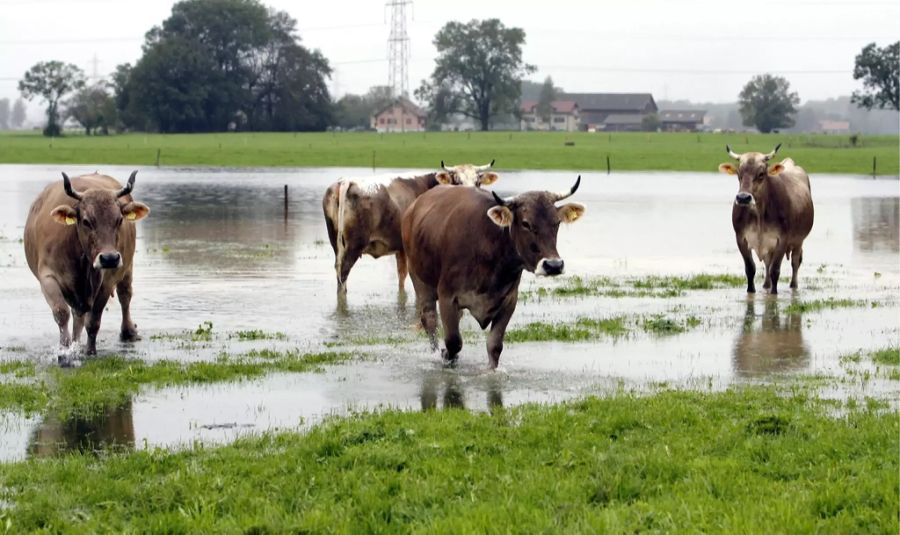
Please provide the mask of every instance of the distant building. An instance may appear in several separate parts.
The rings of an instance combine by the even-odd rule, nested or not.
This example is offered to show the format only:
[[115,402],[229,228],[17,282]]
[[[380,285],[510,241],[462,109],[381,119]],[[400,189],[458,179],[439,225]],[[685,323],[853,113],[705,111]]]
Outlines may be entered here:
[[818,124],[820,132],[824,133],[841,134],[845,134],[850,132],[850,122],[842,120],[820,120]]
[[580,114],[579,129],[593,131],[640,131],[643,117],[657,112],[658,108],[651,94],[647,93],[567,93],[560,95],[561,100],[572,101],[577,105]]
[[427,116],[426,112],[417,106],[406,97],[399,97],[382,109],[373,115],[370,122],[371,127],[379,132],[421,132],[425,130],[426,120]]
[[693,132],[699,130],[704,123],[704,119],[706,114],[706,110],[661,110],[658,114],[661,131],[684,131]]
[[578,131],[580,124],[580,112],[576,102],[569,100],[556,100],[551,102],[551,113],[548,122],[538,113],[538,101],[527,100],[522,102],[520,106],[521,118],[521,130],[562,131]]

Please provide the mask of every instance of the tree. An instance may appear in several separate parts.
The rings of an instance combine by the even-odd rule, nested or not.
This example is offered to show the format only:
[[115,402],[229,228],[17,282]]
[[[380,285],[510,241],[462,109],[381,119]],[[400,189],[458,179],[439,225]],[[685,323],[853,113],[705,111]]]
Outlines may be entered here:
[[24,102],[21,98],[17,98],[15,102],[12,109],[11,120],[11,124],[12,128],[20,128],[24,124],[26,117],[26,108]]
[[115,127],[117,123],[117,115],[116,102],[108,91],[105,83],[99,83],[92,86],[88,86],[78,91],[66,105],[68,116],[72,117],[84,127],[87,135],[97,131],[108,135],[110,127]]
[[655,113],[651,113],[643,116],[641,122],[641,126],[643,131],[653,132],[657,131],[660,127],[660,121],[658,115]]
[[550,122],[553,109],[552,108],[552,103],[557,97],[556,89],[553,84],[552,78],[547,76],[542,86],[537,105],[537,112],[542,121],[546,122]]
[[460,113],[479,121],[482,130],[488,130],[493,116],[506,112],[514,112],[520,93],[520,81],[523,76],[535,70],[533,66],[524,63],[522,59],[522,46],[525,41],[525,32],[519,28],[507,28],[497,19],[473,20],[468,23],[449,22],[437,33],[434,42],[438,52],[435,69],[429,81],[424,81],[415,94],[419,99],[429,103],[429,108],[441,110],[441,114]]
[[851,100],[860,107],[870,110],[874,108],[900,110],[900,41],[881,48],[877,47],[875,43],[871,43],[862,49],[861,53],[855,58],[855,65],[853,75],[855,80],[862,79],[865,89],[861,91],[854,91]]
[[365,95],[359,95],[347,94],[336,103],[335,120],[335,125],[345,129],[358,128],[369,128],[371,116],[384,108],[393,100],[391,96],[391,88],[386,86],[372,86]]
[[766,74],[754,76],[744,87],[739,96],[740,113],[743,119],[743,126],[755,126],[761,133],[768,133],[775,129],[788,128],[794,125],[795,106],[799,103],[799,98],[796,92],[790,92],[790,87],[788,82],[785,78]]
[[10,123],[10,118],[11,112],[10,108],[9,99],[5,98],[0,99],[0,130],[5,130],[9,129]]
[[318,51],[311,51],[299,45],[296,33],[296,21],[283,12],[268,9],[256,0],[185,0],[174,4],[170,17],[147,33],[143,56],[134,66],[124,65],[119,67],[114,78],[116,101],[123,123],[130,128],[155,129],[165,132],[221,131],[229,129],[280,130],[323,130],[331,121],[332,105],[325,80],[332,73],[327,61]]
[[85,83],[84,73],[77,66],[56,61],[49,61],[36,63],[24,76],[17,86],[25,99],[30,100],[36,97],[40,97],[47,102],[47,124],[43,131],[45,136],[58,136],[60,132],[58,106],[61,99],[70,92],[81,89]]

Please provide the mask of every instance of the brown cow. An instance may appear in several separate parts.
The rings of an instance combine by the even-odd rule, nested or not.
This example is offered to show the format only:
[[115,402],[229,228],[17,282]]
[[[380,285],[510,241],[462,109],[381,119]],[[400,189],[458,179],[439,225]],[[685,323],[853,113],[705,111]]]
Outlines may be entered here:
[[400,221],[407,207],[421,194],[438,185],[458,185],[478,187],[495,183],[498,178],[497,174],[488,170],[494,163],[493,159],[490,164],[479,166],[467,164],[447,167],[441,162],[442,171],[422,175],[400,176],[393,175],[362,178],[344,178],[333,184],[327,189],[323,199],[323,207],[329,239],[335,254],[335,268],[338,292],[346,291],[346,281],[351,269],[362,254],[367,254],[375,258],[391,254],[396,254],[399,289],[403,291],[407,274],[406,259],[403,250],[400,232]]
[[734,153],[726,144],[726,150],[731,157],[739,161],[738,168],[725,162],[719,166],[720,171],[738,176],[739,188],[733,206],[732,221],[738,247],[744,260],[748,294],[755,292],[754,279],[756,268],[751,251],[755,251],[766,267],[763,289],[769,289],[772,294],[776,294],[782,259],[786,256],[792,262],[792,275],[790,287],[796,290],[798,271],[803,259],[803,242],[813,226],[814,212],[809,179],[804,169],[798,166],[789,157],[770,167],[768,163],[780,147],[780,143],[768,154],[753,152],[741,154]]
[[580,175],[571,190],[561,193],[527,192],[505,200],[477,189],[437,187],[419,197],[406,212],[402,224],[402,237],[416,294],[417,308],[423,325],[436,349],[436,301],[439,305],[445,340],[444,358],[452,363],[462,347],[459,325],[462,310],[467,309],[483,329],[491,326],[487,347],[491,367],[496,369],[502,349],[505,331],[515,309],[522,271],[527,270],[538,275],[560,275],[565,265],[555,249],[560,222],[574,222],[584,214],[584,205],[572,203],[557,207],[555,203],[574,194],[580,183]]
[[[78,342],[83,326],[87,328],[88,339],[86,353],[96,354],[96,338],[103,312],[109,298],[117,290],[122,312],[121,339],[125,341],[139,340],[136,328],[130,317],[130,302],[132,294],[132,262],[135,249],[135,222],[147,216],[150,210],[146,205],[133,201],[131,195],[137,171],[134,171],[124,188],[112,177],[96,174],[76,177],[72,180],[63,172],[63,183],[50,184],[38,196],[32,205],[25,225],[24,244],[28,266],[40,283],[43,294],[51,309],[60,333],[60,346],[68,347],[73,339]],[[71,338],[68,331],[69,312],[74,316]]]

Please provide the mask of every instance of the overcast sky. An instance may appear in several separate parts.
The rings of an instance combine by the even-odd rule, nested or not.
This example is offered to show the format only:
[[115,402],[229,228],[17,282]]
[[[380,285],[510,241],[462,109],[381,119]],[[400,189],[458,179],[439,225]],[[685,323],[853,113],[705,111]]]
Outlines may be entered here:
[[[632,0],[611,2],[596,0],[553,0],[549,2],[480,0],[418,0],[413,3],[408,28],[411,49],[410,88],[414,89],[432,72],[435,50],[431,40],[445,21],[495,17],[526,31],[525,60],[539,68],[532,78],[539,81],[550,74],[557,85],[571,92],[651,92],[657,100],[668,99],[720,102],[734,101],[743,84],[754,74],[770,72],[786,76],[803,101],[846,95],[860,86],[852,77],[853,59],[863,46],[874,41],[881,46],[900,39],[900,1],[877,0],[703,1]],[[169,16],[173,0],[0,0],[0,97],[18,97],[16,83],[30,66],[39,61],[55,59],[77,64],[90,75],[95,71],[104,77],[119,64],[138,60],[145,32]],[[289,13],[297,21],[303,45],[321,50],[336,69],[330,85],[334,94],[363,93],[371,86],[388,83],[387,44],[389,14],[381,0],[342,0],[308,1],[269,0],[263,3]],[[40,111],[32,104],[32,115]]]

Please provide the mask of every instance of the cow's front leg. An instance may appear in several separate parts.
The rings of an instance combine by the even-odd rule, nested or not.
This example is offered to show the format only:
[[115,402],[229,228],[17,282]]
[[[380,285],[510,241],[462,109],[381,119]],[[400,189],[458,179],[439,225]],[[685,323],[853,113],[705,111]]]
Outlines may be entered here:
[[785,249],[779,246],[773,253],[767,271],[767,275],[770,285],[770,294],[777,294],[777,286],[780,275],[780,269],[782,261],[785,255]]
[[91,310],[87,315],[86,322],[87,342],[86,355],[96,355],[96,340],[100,327],[102,315],[110,296],[105,292],[100,292],[95,301]]
[[74,309],[72,309],[73,322],[72,333],[72,338],[75,343],[79,342],[81,337],[82,331],[84,330],[85,320],[85,314]]
[[450,295],[439,299],[440,314],[444,332],[445,348],[442,352],[442,357],[449,363],[455,362],[461,349],[463,344],[459,329],[459,323],[461,315],[461,311]]
[[500,309],[492,321],[490,332],[487,339],[487,349],[490,367],[494,369],[498,368],[500,355],[503,349],[503,345],[506,329],[516,307],[516,299],[509,303]]
[[70,316],[70,309],[64,297],[58,282],[52,275],[43,275],[40,280],[42,292],[52,312],[54,320],[58,327],[59,331],[59,345],[66,349],[71,343],[71,338],[68,331],[68,324]]
[[756,266],[752,254],[752,252],[746,240],[742,237],[738,237],[737,244],[744,262],[745,272],[747,280],[747,293],[755,293],[755,285],[754,281],[756,270]]
[[130,313],[130,304],[132,297],[132,277],[129,272],[117,285],[116,289],[122,312],[122,320],[120,334],[120,340],[128,342],[137,341],[141,339],[137,332],[136,326],[133,322]]

